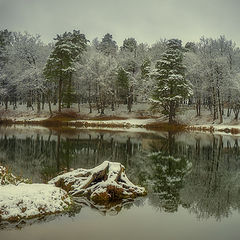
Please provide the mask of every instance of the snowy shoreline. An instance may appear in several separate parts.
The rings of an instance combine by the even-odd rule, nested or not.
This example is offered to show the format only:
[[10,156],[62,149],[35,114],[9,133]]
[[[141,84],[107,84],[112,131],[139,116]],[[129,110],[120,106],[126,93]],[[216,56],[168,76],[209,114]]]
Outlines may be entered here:
[[[122,120],[115,119],[109,120],[91,120],[91,119],[63,121],[57,121],[56,127],[66,126],[65,127],[80,129],[101,130],[123,131],[144,132],[160,130],[163,128],[156,125],[161,124],[169,125],[163,119],[153,118],[146,118],[142,119],[136,118],[130,118]],[[202,124],[193,124],[192,123],[183,124],[184,130],[196,132],[207,132],[221,134],[226,134],[231,135],[240,136],[240,125],[236,124],[215,124],[217,123],[209,124],[210,123]],[[26,125],[44,127],[48,127],[49,118],[44,117],[28,118],[20,117],[18,118],[2,119],[2,125],[6,125],[10,124],[17,125]],[[54,121],[51,121],[51,127],[54,127]],[[171,129],[171,125],[169,128]]]

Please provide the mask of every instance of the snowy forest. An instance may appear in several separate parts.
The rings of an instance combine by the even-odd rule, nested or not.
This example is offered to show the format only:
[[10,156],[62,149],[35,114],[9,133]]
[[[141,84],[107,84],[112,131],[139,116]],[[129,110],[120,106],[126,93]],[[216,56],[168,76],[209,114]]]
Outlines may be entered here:
[[35,36],[25,32],[11,32],[3,29],[0,33],[0,101],[2,108],[15,110],[21,105],[25,105],[30,109],[40,113],[44,108],[48,108],[51,116],[53,111],[51,107],[56,105],[59,113],[64,108],[71,108],[73,104],[78,105],[78,111],[81,112],[81,104],[87,104],[89,108],[89,113],[104,114],[107,107],[114,111],[121,105],[126,105],[127,112],[131,112],[134,104],[148,103],[151,107],[149,111],[154,110],[161,112],[168,117],[170,123],[173,122],[178,108],[182,106],[191,107],[196,110],[196,116],[201,116],[202,109],[208,110],[214,122],[217,118],[221,124],[224,116],[228,117],[232,115],[237,120],[239,115],[240,107],[240,50],[232,40],[227,40],[224,35],[216,39],[203,37],[197,42],[188,42],[184,45],[180,39],[162,39],[151,45],[139,42],[134,38],[126,38],[119,47],[111,34],[107,33],[100,40],[96,38],[90,42],[84,34],[77,30],[60,34],[49,44],[44,43],[39,36]]

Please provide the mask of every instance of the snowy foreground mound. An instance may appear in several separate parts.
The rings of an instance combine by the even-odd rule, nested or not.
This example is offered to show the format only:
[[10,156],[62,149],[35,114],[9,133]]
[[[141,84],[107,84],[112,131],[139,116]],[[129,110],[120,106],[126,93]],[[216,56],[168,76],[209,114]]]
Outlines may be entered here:
[[6,167],[0,166],[0,222],[3,221],[15,222],[21,219],[28,219],[36,217],[41,217],[46,215],[58,213],[63,211],[71,204],[71,200],[67,193],[63,190],[54,186],[45,184],[29,184],[32,182],[28,179],[25,179],[21,177],[17,177],[10,173]]
[[67,173],[58,176],[50,181],[49,183],[62,188],[72,195],[75,196],[84,196],[96,203],[106,203],[110,201],[115,201],[124,199],[133,198],[146,195],[146,191],[145,188],[134,185],[127,177],[125,173],[125,168],[122,164],[115,162],[104,161],[102,164],[92,169],[77,169]]
[[0,165],[0,221],[16,222],[22,219],[31,219],[37,217],[37,218],[52,214],[60,213],[68,209],[73,202],[70,196],[77,197],[82,196],[87,198],[83,202],[78,198],[79,206],[86,205],[92,206],[98,204],[108,206],[104,208],[98,206],[99,210],[121,208],[119,204],[126,202],[121,200],[130,200],[137,197],[146,195],[146,191],[145,188],[134,185],[127,177],[125,174],[125,167],[119,163],[106,161],[100,165],[92,169],[77,169],[67,173],[58,176],[50,181],[49,184],[30,184],[29,180],[24,178],[16,177],[5,168]]
[[71,200],[65,191],[59,188],[55,187],[51,185],[43,184],[26,184],[22,183],[17,186],[11,185],[0,186],[0,220],[17,221],[23,218],[27,219],[28,218],[41,217],[39,216],[45,215],[62,212],[71,204]]

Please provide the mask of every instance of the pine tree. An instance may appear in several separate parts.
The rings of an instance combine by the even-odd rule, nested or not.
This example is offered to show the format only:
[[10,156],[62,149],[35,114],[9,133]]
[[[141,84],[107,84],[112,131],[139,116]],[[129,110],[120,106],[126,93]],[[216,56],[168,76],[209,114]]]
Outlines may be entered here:
[[63,99],[69,108],[71,103],[74,98],[72,88],[72,76],[75,71],[75,62],[79,59],[81,55],[86,49],[87,44],[88,40],[86,39],[84,34],[80,34],[80,31],[73,30],[73,33],[69,32],[65,32],[65,33],[61,35],[57,35],[56,39],[57,41],[53,50],[48,60],[44,70],[44,74],[47,80],[54,81],[58,81],[58,99],[59,103],[58,110],[60,113]]
[[173,123],[179,103],[183,99],[189,97],[191,94],[191,90],[190,86],[188,82],[185,78],[185,69],[183,63],[183,55],[181,51],[181,41],[177,39],[172,39],[167,42],[167,48],[159,61],[157,61],[153,75],[156,81],[156,84],[153,96],[153,107],[161,106],[163,109],[162,113],[169,117],[169,123]]
[[127,72],[121,67],[118,71],[117,76],[117,93],[119,100],[123,101],[126,105],[127,101],[129,88],[129,77]]
[[134,55],[134,57],[136,57],[137,43],[136,39],[134,38],[127,38],[129,39],[125,39],[123,42],[123,46],[121,47],[121,51],[128,51],[133,53]]
[[150,72],[151,61],[149,59],[145,59],[140,68],[141,68],[141,78],[144,79],[148,77]]
[[10,32],[6,29],[4,30],[0,30],[0,70],[1,68],[7,60],[6,56],[4,56],[4,54],[6,47],[7,46],[11,43],[12,37],[12,33]]
[[102,39],[102,40],[98,46],[98,48],[103,54],[107,56],[112,55],[112,56],[116,55],[117,49],[118,48],[117,45],[116,40],[115,42],[112,38],[112,35],[108,33],[106,34],[105,34],[103,38]]

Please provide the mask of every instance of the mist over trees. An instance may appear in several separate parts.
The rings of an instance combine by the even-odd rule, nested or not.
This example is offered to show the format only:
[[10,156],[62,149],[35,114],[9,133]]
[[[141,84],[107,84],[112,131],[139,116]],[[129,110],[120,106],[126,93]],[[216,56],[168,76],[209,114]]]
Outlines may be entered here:
[[80,112],[82,103],[88,104],[90,113],[95,112],[103,115],[107,107],[114,111],[122,104],[126,105],[126,109],[131,113],[133,104],[149,103],[168,117],[169,122],[173,122],[178,108],[184,105],[196,108],[196,116],[201,116],[202,109],[208,109],[214,122],[217,118],[221,124],[224,115],[229,117],[232,113],[235,119],[238,120],[240,109],[240,50],[232,40],[227,40],[223,35],[216,39],[202,37],[198,42],[188,42],[183,46],[181,40],[175,39],[166,40],[162,39],[151,46],[144,43],[140,43],[133,37],[124,39],[122,46],[118,46],[112,35],[107,33],[100,40],[96,37],[91,43],[81,31],[67,32],[57,35],[53,43],[46,44],[42,42],[40,36],[34,36],[28,33],[12,32],[3,29],[0,33],[0,101],[6,110],[9,108],[14,109],[18,108],[19,104],[25,104],[29,109],[33,109],[40,113],[47,105],[52,115],[52,105],[57,105],[59,113],[64,108],[71,108],[73,104],[77,104]]

